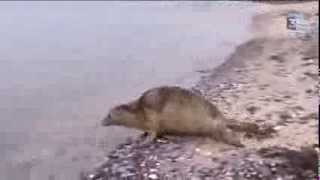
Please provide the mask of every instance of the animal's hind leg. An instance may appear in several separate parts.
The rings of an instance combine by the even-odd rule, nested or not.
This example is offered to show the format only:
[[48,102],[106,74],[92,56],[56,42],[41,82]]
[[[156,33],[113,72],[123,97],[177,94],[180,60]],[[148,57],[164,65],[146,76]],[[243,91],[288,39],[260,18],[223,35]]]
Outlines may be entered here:
[[235,133],[231,131],[226,131],[228,130],[224,131],[223,130],[222,136],[222,140],[228,144],[233,145],[239,147],[244,147],[244,145],[242,144],[240,139],[238,135]]
[[216,128],[216,129],[213,134],[213,138],[219,141],[221,141],[234,146],[240,147],[244,147],[244,146],[241,142],[239,136],[230,130],[226,129],[227,128],[219,127],[221,128]]
[[149,136],[156,136],[157,139],[160,139],[158,138],[163,139],[167,140],[168,138],[164,136],[163,135],[163,134],[152,135],[152,133],[150,132],[146,132],[148,131],[144,132],[141,134],[140,134],[139,138],[142,139],[144,139],[148,137]]

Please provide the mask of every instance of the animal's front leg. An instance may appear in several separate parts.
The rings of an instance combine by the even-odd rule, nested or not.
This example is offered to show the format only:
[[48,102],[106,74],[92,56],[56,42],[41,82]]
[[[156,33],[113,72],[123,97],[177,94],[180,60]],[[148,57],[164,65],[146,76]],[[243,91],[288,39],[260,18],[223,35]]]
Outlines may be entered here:
[[149,136],[149,132],[146,131],[142,133],[139,137],[140,139],[144,139],[148,137]]
[[148,120],[145,125],[146,132],[140,136],[145,136],[145,139],[143,144],[146,144],[154,142],[159,138],[159,120],[155,117],[157,117],[157,114],[151,110],[145,110],[148,111],[148,116],[147,118]]
[[142,140],[144,143],[145,144],[155,142],[166,143],[170,141],[171,140],[167,137],[163,136],[163,135],[158,133],[156,136],[155,133],[147,132],[145,132],[143,133],[139,136],[140,143]]
[[150,144],[156,142],[156,141],[158,138],[159,137],[157,133],[153,131],[148,131],[150,132],[146,132],[142,134],[142,136],[145,135],[145,136],[141,144],[141,145],[145,145]]

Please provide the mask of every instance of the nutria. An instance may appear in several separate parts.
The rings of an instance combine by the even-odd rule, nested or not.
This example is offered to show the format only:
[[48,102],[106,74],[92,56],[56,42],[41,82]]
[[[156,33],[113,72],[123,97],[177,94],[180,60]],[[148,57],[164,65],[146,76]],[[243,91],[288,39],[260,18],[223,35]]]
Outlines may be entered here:
[[163,86],[161,87],[153,88],[146,91],[137,99],[131,102],[117,106],[111,109],[109,113],[102,123],[103,126],[116,125],[139,129],[144,131],[150,133],[152,138],[156,138],[160,136],[168,134],[177,135],[187,135],[206,136],[210,137],[214,140],[237,146],[243,146],[238,136],[231,129],[239,130],[243,126],[233,120],[226,119],[218,109],[212,104],[201,96],[183,88],[174,86]]

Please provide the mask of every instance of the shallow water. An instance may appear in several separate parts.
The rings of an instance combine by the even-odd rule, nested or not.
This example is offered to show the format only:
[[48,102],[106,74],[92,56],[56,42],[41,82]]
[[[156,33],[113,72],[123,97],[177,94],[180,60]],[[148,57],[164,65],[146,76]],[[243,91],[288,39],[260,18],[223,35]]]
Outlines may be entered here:
[[200,76],[196,71],[215,67],[222,63],[227,55],[231,53],[234,47],[250,37],[249,25],[256,10],[255,4],[234,2],[0,2],[0,143],[0,172],[6,180],[25,179],[40,180],[49,179],[68,180],[77,179],[79,171],[86,168],[99,161],[104,154],[128,137],[136,134],[137,132],[123,128],[103,128],[98,124],[111,106],[133,99],[148,88],[161,85],[177,85],[189,87],[197,81]]

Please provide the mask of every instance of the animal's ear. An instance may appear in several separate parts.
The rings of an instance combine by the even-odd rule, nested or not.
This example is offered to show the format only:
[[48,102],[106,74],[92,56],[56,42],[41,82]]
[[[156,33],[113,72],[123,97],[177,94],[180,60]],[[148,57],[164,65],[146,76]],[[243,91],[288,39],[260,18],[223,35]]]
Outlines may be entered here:
[[117,107],[116,109],[119,110],[128,111],[132,112],[136,111],[138,107],[138,103],[135,101],[133,101],[127,104],[123,104]]
[[138,101],[133,101],[128,104],[128,105],[131,111],[134,111],[138,109]]

